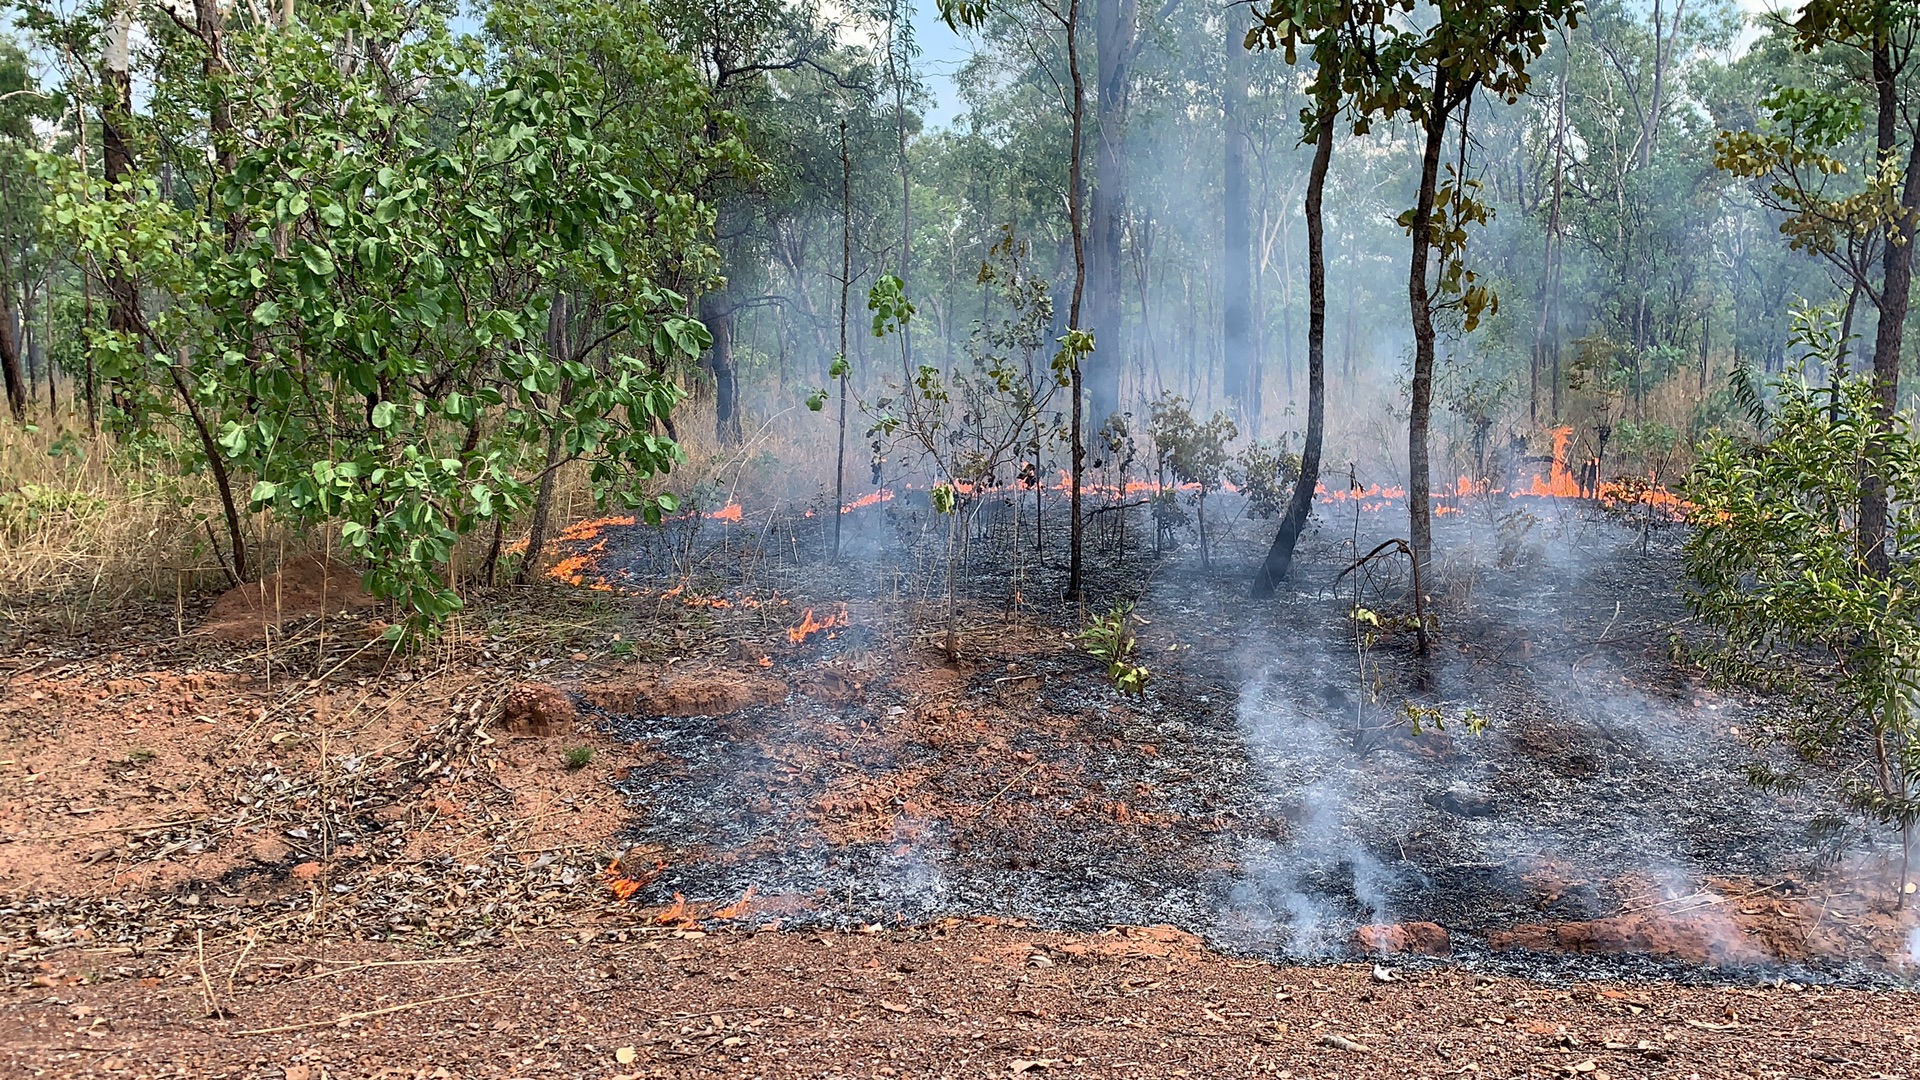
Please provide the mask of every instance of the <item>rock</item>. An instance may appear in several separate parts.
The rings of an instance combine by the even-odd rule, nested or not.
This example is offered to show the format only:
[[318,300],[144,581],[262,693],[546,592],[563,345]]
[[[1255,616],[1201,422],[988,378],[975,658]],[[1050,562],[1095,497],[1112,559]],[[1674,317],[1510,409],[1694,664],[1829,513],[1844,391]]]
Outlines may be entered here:
[[294,866],[290,872],[295,879],[308,882],[316,880],[321,874],[323,869],[322,864],[316,861],[307,861]]
[[1380,955],[1403,955],[1450,956],[1452,951],[1450,937],[1445,929],[1431,922],[1411,922],[1399,924],[1375,924],[1358,927],[1353,933],[1351,943],[1355,951]]
[[577,711],[569,698],[556,688],[542,683],[524,682],[509,689],[502,706],[501,722],[509,733],[525,735],[546,736],[569,730],[578,719]]
[[362,589],[359,573],[323,555],[309,553],[287,561],[275,572],[257,582],[238,585],[216,600],[199,632],[230,641],[257,639],[293,620],[348,613],[371,606],[376,601]]

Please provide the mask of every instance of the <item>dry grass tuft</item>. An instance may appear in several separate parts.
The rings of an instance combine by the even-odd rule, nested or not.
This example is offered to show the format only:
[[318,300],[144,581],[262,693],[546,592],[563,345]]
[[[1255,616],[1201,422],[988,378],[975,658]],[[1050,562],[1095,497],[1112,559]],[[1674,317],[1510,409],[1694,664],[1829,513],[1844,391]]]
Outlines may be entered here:
[[22,601],[38,596],[82,594],[95,602],[108,602],[138,593],[171,595],[220,577],[220,568],[204,533],[206,522],[218,522],[219,507],[209,484],[201,477],[181,475],[167,446],[129,447],[104,434],[95,435],[69,417],[65,423],[18,424],[0,420],[0,594]]

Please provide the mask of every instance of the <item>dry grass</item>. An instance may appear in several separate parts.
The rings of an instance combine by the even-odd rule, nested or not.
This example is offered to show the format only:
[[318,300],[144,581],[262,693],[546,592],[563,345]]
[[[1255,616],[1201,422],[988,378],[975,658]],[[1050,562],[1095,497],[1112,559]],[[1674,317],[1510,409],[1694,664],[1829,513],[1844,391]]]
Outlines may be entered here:
[[133,449],[105,434],[90,434],[83,419],[69,417],[25,425],[0,420],[0,593],[19,601],[61,593],[107,604],[137,593],[171,595],[220,577],[221,570],[205,533],[206,524],[219,522],[219,505],[204,477],[182,476],[175,463],[182,457],[163,445]]

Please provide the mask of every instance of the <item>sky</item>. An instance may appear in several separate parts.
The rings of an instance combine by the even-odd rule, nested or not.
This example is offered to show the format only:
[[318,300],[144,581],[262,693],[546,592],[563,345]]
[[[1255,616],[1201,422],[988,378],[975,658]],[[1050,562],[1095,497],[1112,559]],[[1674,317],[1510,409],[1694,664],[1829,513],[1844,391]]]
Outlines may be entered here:
[[952,77],[972,53],[972,47],[965,39],[948,28],[939,16],[935,0],[913,0],[912,24],[915,37],[922,50],[921,65],[923,77],[934,100],[925,119],[929,127],[950,126],[964,110]]

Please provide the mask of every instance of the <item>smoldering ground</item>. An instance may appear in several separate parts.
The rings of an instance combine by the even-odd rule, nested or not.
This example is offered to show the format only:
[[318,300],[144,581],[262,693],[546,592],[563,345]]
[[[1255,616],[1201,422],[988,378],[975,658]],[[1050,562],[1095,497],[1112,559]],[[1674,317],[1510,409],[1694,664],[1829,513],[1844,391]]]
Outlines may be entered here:
[[[1435,652],[1422,660],[1404,628],[1405,585],[1384,562],[1372,577],[1336,574],[1400,521],[1383,510],[1323,523],[1291,592],[1255,608],[1228,568],[1252,561],[1263,529],[1223,526],[1212,573],[1189,550],[1096,564],[1102,579],[1139,598],[1141,653],[1155,674],[1143,699],[1121,697],[1071,639],[1072,615],[1046,600],[1060,567],[1030,556],[1032,519],[975,522],[957,549],[965,597],[1010,595],[1013,574],[1025,574],[1034,600],[1018,611],[961,603],[962,662],[941,658],[939,593],[899,591],[949,548],[925,506],[903,494],[844,531],[874,554],[823,570],[813,518],[787,522],[702,563],[710,593],[728,595],[724,566],[753,567],[752,592],[804,602],[846,596],[848,627],[783,646],[798,606],[762,608],[766,655],[679,660],[721,676],[736,662],[774,681],[767,699],[720,715],[661,713],[639,697],[605,710],[605,721],[637,748],[622,785],[636,815],[627,837],[640,863],[661,865],[635,902],[728,905],[750,894],[749,921],[860,926],[983,916],[1067,927],[1170,923],[1244,953],[1302,959],[1350,955],[1360,925],[1431,920],[1452,933],[1455,956],[1527,971],[1773,972],[1803,978],[1879,978],[1906,962],[1906,936],[1805,936],[1798,946],[1752,928],[1740,913],[1760,902],[1787,905],[1850,887],[1820,874],[1820,853],[1806,834],[1814,797],[1767,795],[1746,783],[1755,700],[1708,689],[1670,655],[1685,616],[1675,592],[1677,530],[1642,538],[1584,503],[1540,500],[1521,551],[1501,542],[1498,505],[1442,517]],[[613,542],[601,567],[645,566],[642,549]],[[1355,599],[1386,623],[1355,639]],[[664,593],[673,577],[635,574]]]

